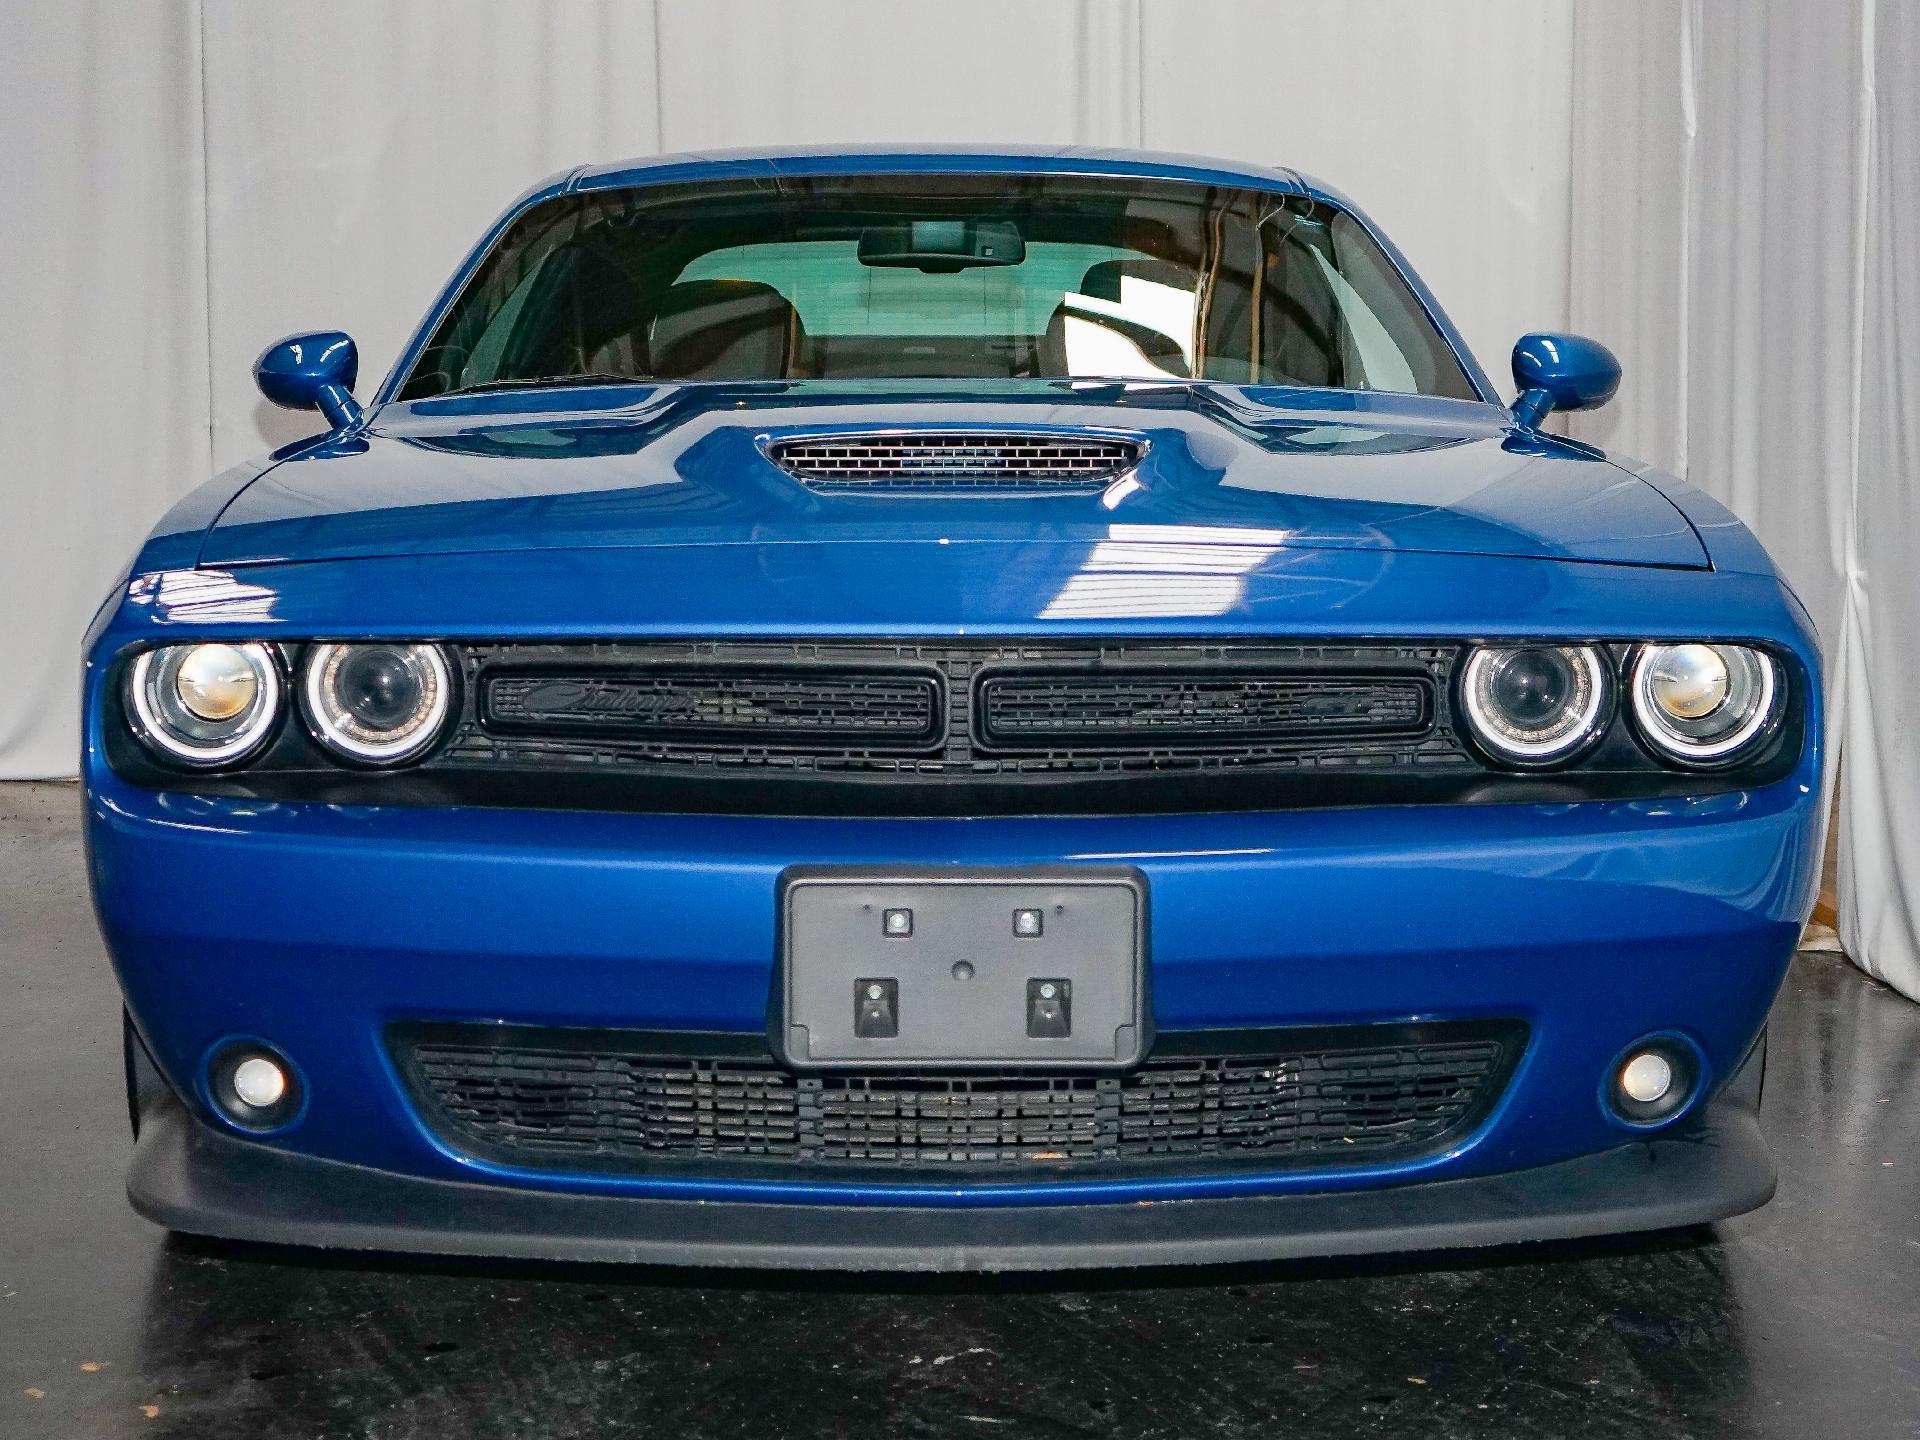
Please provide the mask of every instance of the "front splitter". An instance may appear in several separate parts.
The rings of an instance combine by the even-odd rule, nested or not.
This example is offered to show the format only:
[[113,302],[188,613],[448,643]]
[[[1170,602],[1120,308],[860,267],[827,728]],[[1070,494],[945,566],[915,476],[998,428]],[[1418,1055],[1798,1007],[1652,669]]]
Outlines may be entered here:
[[1020,1271],[1223,1263],[1459,1248],[1693,1226],[1764,1205],[1775,1189],[1775,1167],[1752,1107],[1724,1098],[1680,1132],[1545,1166],[1493,1175],[1329,1192],[1122,1204],[945,1208],[713,1202],[567,1193],[415,1177],[309,1157],[214,1132],[169,1095],[147,1108],[129,1175],[129,1197],[137,1212],[170,1229],[247,1241],[355,1250],[687,1266],[915,1272]]

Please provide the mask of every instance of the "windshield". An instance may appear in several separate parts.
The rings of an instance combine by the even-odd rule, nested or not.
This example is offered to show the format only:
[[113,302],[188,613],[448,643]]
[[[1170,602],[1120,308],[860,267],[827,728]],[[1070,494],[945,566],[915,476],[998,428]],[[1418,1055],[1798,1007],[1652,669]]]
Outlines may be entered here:
[[529,209],[496,244],[438,328],[398,394],[406,400],[494,386],[577,380],[706,380],[1123,378],[1331,387],[1478,398],[1456,358],[1395,268],[1352,215],[1326,203],[1274,192],[1166,181],[1023,175],[866,176],[648,186],[558,197]]

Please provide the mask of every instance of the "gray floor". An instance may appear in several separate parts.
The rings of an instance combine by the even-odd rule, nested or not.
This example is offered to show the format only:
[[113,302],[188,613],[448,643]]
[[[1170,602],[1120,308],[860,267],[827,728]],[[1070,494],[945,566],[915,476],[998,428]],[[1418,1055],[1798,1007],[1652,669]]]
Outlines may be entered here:
[[1713,1231],[1637,1242],[1374,1262],[1116,1276],[1093,1282],[840,1283],[631,1270],[338,1259],[168,1239],[125,1209],[120,1177],[129,1141],[121,1102],[115,986],[87,912],[76,793],[70,786],[0,787],[0,1436],[943,1436],[1511,1435],[1872,1437],[1920,1435],[1920,1011],[1829,957],[1802,957],[1775,1014],[1766,1121],[1782,1163],[1782,1192],[1769,1208]]

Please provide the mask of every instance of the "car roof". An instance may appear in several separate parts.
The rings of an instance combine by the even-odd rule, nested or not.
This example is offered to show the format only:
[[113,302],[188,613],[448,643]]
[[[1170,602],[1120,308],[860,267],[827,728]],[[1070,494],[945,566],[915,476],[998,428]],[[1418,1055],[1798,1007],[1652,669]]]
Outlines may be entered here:
[[1074,174],[1152,178],[1281,190],[1346,205],[1345,198],[1328,186],[1293,169],[1209,157],[1114,148],[1079,146],[963,146],[909,144],[717,150],[652,156],[582,167],[561,178],[566,190],[594,190],[667,181],[752,176],[899,173]]

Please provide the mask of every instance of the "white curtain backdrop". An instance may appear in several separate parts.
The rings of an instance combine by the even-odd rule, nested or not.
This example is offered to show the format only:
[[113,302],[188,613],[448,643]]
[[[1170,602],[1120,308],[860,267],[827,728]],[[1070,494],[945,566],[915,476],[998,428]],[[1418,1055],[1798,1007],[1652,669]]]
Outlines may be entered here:
[[1920,9],[1906,0],[1771,0],[1762,4],[1589,1],[1576,12],[1570,325],[1611,343],[1627,374],[1619,401],[1574,425],[1575,433],[1677,472],[1726,503],[1756,530],[1813,616],[1825,649],[1829,686],[1829,762],[1840,764],[1840,934],[1848,954],[1870,972],[1920,999],[1920,663],[1920,571],[1910,553],[1920,514],[1920,245]]
[[71,774],[75,763],[77,651],[82,630],[118,568],[165,504],[219,468],[312,428],[259,400],[248,371],[261,345],[289,330],[339,325],[357,336],[370,383],[485,222],[532,180],[585,160],[731,145],[900,140],[1142,145],[1293,165],[1326,177],[1371,211],[1409,253],[1496,376],[1519,332],[1572,324],[1613,344],[1628,368],[1621,400],[1580,432],[1689,476],[1755,523],[1818,619],[1844,714],[1844,936],[1863,963],[1918,995],[1920,868],[1913,725],[1920,685],[1896,642],[1920,623],[1920,588],[1894,549],[1913,508],[1920,305],[1914,234],[1916,23],[1895,0],[1551,0],[973,0],[964,8],[883,0],[577,0],[540,6],[496,0],[336,0],[322,8],[217,0],[69,0],[0,10],[0,436],[0,659],[0,778]]

